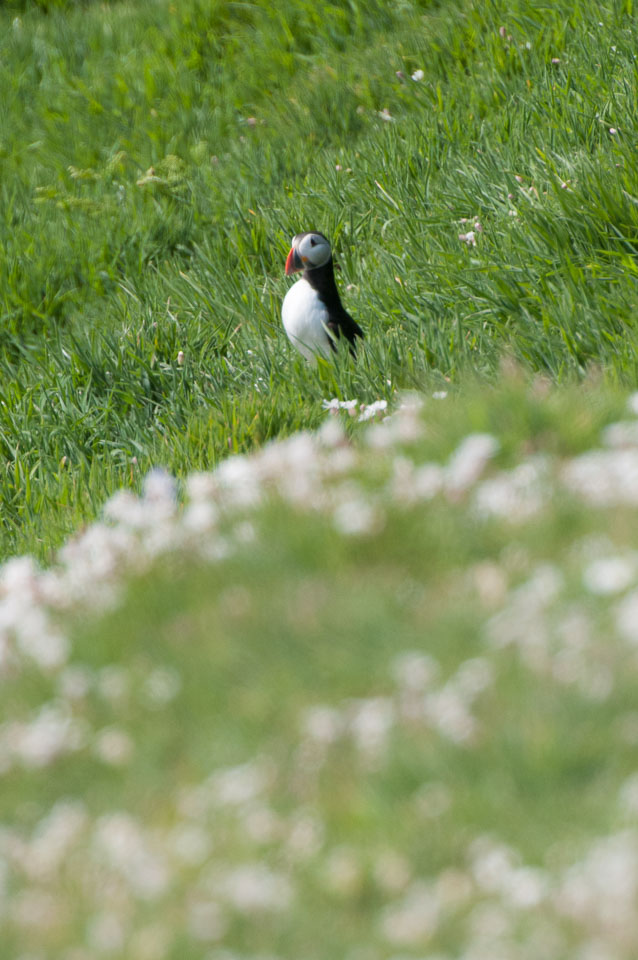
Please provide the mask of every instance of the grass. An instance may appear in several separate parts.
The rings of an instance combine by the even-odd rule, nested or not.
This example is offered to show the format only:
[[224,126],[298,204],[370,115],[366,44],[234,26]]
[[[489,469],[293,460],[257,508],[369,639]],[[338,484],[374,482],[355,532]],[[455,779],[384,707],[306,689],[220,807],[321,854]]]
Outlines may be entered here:
[[[504,348],[528,367],[558,380],[580,377],[593,365],[621,384],[635,381],[635,70],[632,4],[608,4],[593,15],[589,3],[544,8],[507,4],[323,4],[320,9],[299,0],[273,14],[261,4],[47,5],[11,5],[2,16],[3,183],[0,189],[1,382],[0,435],[7,468],[2,478],[4,555],[28,549],[45,558],[76,525],[95,516],[107,492],[138,481],[149,465],[161,463],[178,474],[320,420],[319,400],[328,395],[390,398],[396,388],[462,381],[468,370],[493,380]],[[291,234],[314,224],[334,238],[347,303],[367,331],[367,355],[357,364],[315,374],[293,355],[282,333],[278,310],[286,288],[282,267]],[[483,228],[474,247],[459,242],[476,217]]]
[[[637,375],[636,19],[631,0],[532,2],[222,2],[87,3],[11,0],[0,9],[0,480],[0,687],[0,943],[20,960],[309,958],[457,960],[482,957],[633,960],[637,951],[636,615],[635,417],[626,406]],[[344,300],[367,334],[364,351],[310,368],[289,346],[279,321],[289,237],[312,226],[332,237]],[[343,437],[331,441],[323,399],[398,402],[406,389],[427,397],[418,430],[408,412],[368,429],[342,411]],[[177,501],[147,495],[133,501],[154,466],[176,478]],[[476,477],[458,480],[476,434],[497,439]],[[232,504],[253,493],[255,463],[279,491],[256,506]],[[322,427],[323,447],[299,432]]]
[[[13,954],[126,957],[331,956],[364,950],[372,955],[459,957],[480,949],[520,957],[577,955],[594,939],[620,959],[633,957],[637,932],[632,897],[619,894],[638,868],[635,820],[635,629],[623,613],[636,599],[635,507],[620,502],[597,510],[560,486],[567,464],[598,447],[602,431],[625,414],[623,394],[594,387],[544,391],[510,375],[491,393],[477,386],[460,397],[426,401],[420,436],[381,448],[356,426],[356,446],[325,449],[320,490],[337,494],[319,513],[271,496],[258,507],[232,506],[236,485],[218,523],[149,565],[147,554],[159,529],[150,504],[146,525],[123,514],[99,553],[121,549],[120,561],[104,563],[90,550],[67,559],[70,583],[95,563],[97,587],[116,583],[118,600],[99,617],[76,590],[48,614],[72,641],[65,658],[52,669],[42,670],[28,629],[19,624],[4,669],[13,675],[0,734],[0,758],[5,766],[0,839],[8,890],[2,940]],[[477,509],[482,480],[459,489],[452,482],[454,455],[469,434],[488,430],[500,445],[485,481],[542,452],[549,466],[540,506],[527,520],[488,516]],[[409,464],[448,464],[449,493],[415,502],[390,492],[393,477]],[[334,507],[345,495],[375,504],[382,520],[355,536],[343,534]],[[308,458],[294,470],[274,447],[268,461],[289,497],[316,471]],[[47,596],[46,577],[33,583],[16,569],[2,612],[6,620],[23,596]],[[198,553],[223,543],[227,550],[206,564]],[[354,462],[335,471],[345,448]],[[604,578],[619,563],[621,579]],[[131,576],[141,561],[151,572]]]

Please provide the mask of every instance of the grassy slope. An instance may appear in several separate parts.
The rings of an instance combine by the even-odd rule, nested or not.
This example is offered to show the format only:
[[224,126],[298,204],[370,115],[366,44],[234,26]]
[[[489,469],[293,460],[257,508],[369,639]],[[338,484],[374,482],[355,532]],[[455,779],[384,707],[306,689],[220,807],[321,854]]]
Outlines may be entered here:
[[[2,479],[5,554],[30,547],[44,555],[120,485],[135,487],[150,463],[164,463],[180,475],[322,419],[322,397],[392,398],[396,387],[452,383],[447,400],[426,402],[423,437],[396,450],[368,449],[354,421],[356,469],[333,480],[355,504],[370,497],[384,522],[364,537],[345,537],[331,519],[278,504],[221,523],[230,555],[219,563],[197,563],[191,549],[169,555],[102,618],[74,610],[87,568],[118,578],[139,553],[90,531],[58,624],[72,642],[53,669],[37,666],[57,648],[40,608],[53,587],[20,565],[3,569],[0,585],[0,778],[0,942],[7,955],[52,960],[256,960],[263,957],[362,960],[636,957],[638,850],[636,824],[636,519],[633,507],[591,508],[559,486],[568,459],[599,445],[603,427],[626,415],[624,385],[635,380],[635,47],[631,4],[490,4],[400,5],[287,3],[278,19],[257,5],[186,3],[68,7],[64,14],[16,4],[0,13],[2,144],[2,359],[0,429],[7,468]],[[349,303],[369,334],[365,356],[312,372],[285,345],[278,317],[288,236],[311,222],[335,236]],[[410,506],[388,495],[389,479],[421,463],[447,463],[463,438],[478,430],[497,436],[501,447],[490,475],[529,459],[549,471],[537,515],[517,523],[478,517],[473,490]],[[479,217],[483,228],[473,248],[458,241],[463,217]],[[516,356],[524,375],[503,377],[502,350]],[[549,387],[592,368],[580,386]],[[149,524],[148,542],[162,542],[161,523]]]
[[[623,382],[635,378],[635,78],[633,21],[628,3],[609,4],[592,14],[591,5],[472,4],[322,4],[296,1],[272,11],[259,5],[168,3],[52,8],[47,15],[30,6],[1,12],[2,183],[0,187],[0,287],[2,291],[0,435],[7,467],[2,479],[5,554],[29,548],[44,556],[83,518],[93,517],[106,494],[161,462],[179,474],[288,430],[319,422],[321,397],[337,394],[373,400],[403,386],[457,378],[467,368],[492,376],[504,345],[532,368],[562,379],[595,363]],[[309,371],[284,343],[279,320],[283,260],[291,233],[314,223],[334,237],[351,308],[369,333],[367,355],[354,367],[342,361],[337,373]],[[483,230],[473,248],[458,241],[462,218],[479,217]],[[422,82],[409,79],[414,69],[424,69]]]
[[[635,789],[636,629],[621,611],[637,599],[636,508],[595,509],[559,490],[566,460],[599,445],[600,429],[623,415],[623,399],[593,388],[543,392],[513,378],[493,393],[478,389],[461,399],[425,402],[423,436],[384,451],[361,444],[355,465],[327,481],[345,496],[374,503],[383,522],[362,536],[343,536],[331,517],[273,503],[259,510],[228,509],[217,530],[197,534],[196,547],[225,542],[231,552],[217,563],[194,562],[192,548],[169,554],[150,575],[133,582],[123,603],[103,618],[63,615],[74,641],[68,662],[49,672],[34,667],[26,641],[11,650],[13,682],[0,732],[0,757],[8,768],[0,797],[0,855],[6,860],[7,898],[2,940],[8,951],[52,958],[144,957],[148,960],[348,956],[562,958],[585,955],[593,939],[602,955],[631,960],[638,938],[632,882],[638,871]],[[413,504],[388,495],[389,481],[410,463],[447,463],[467,433],[479,430],[499,438],[495,472],[541,452],[549,465],[538,511],[528,520],[515,523],[479,515],[474,489]],[[590,572],[601,562],[629,573],[614,583]],[[152,522],[140,539],[151,545],[158,526]]]

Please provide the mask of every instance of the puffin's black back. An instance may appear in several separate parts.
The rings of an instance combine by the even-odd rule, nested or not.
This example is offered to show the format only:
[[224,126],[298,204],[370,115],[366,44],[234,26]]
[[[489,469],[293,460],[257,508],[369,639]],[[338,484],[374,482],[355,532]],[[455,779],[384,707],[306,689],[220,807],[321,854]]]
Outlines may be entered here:
[[[320,299],[328,310],[328,320],[326,325],[336,339],[343,335],[350,342],[352,354],[356,352],[355,337],[363,338],[364,334],[360,327],[344,308],[341,302],[334,274],[334,267],[332,257],[321,267],[304,268],[303,277],[317,293]],[[336,350],[334,342],[330,339],[331,349]],[[320,236],[324,236],[316,231],[311,231]]]

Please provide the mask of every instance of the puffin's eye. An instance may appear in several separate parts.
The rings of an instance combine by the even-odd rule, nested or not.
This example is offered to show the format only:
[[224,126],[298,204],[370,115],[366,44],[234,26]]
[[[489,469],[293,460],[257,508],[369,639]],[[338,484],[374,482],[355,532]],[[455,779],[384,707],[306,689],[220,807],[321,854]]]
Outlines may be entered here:
[[310,243],[311,247],[313,247],[317,245],[317,240],[313,237],[310,238]]

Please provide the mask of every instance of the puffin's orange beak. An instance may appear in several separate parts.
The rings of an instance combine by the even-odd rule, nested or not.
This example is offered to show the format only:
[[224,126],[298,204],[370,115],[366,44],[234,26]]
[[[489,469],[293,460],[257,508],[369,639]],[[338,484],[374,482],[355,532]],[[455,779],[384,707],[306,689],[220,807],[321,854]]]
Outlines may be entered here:
[[285,266],[285,274],[288,276],[303,269],[303,264],[299,255],[296,249],[292,247],[288,254]]

